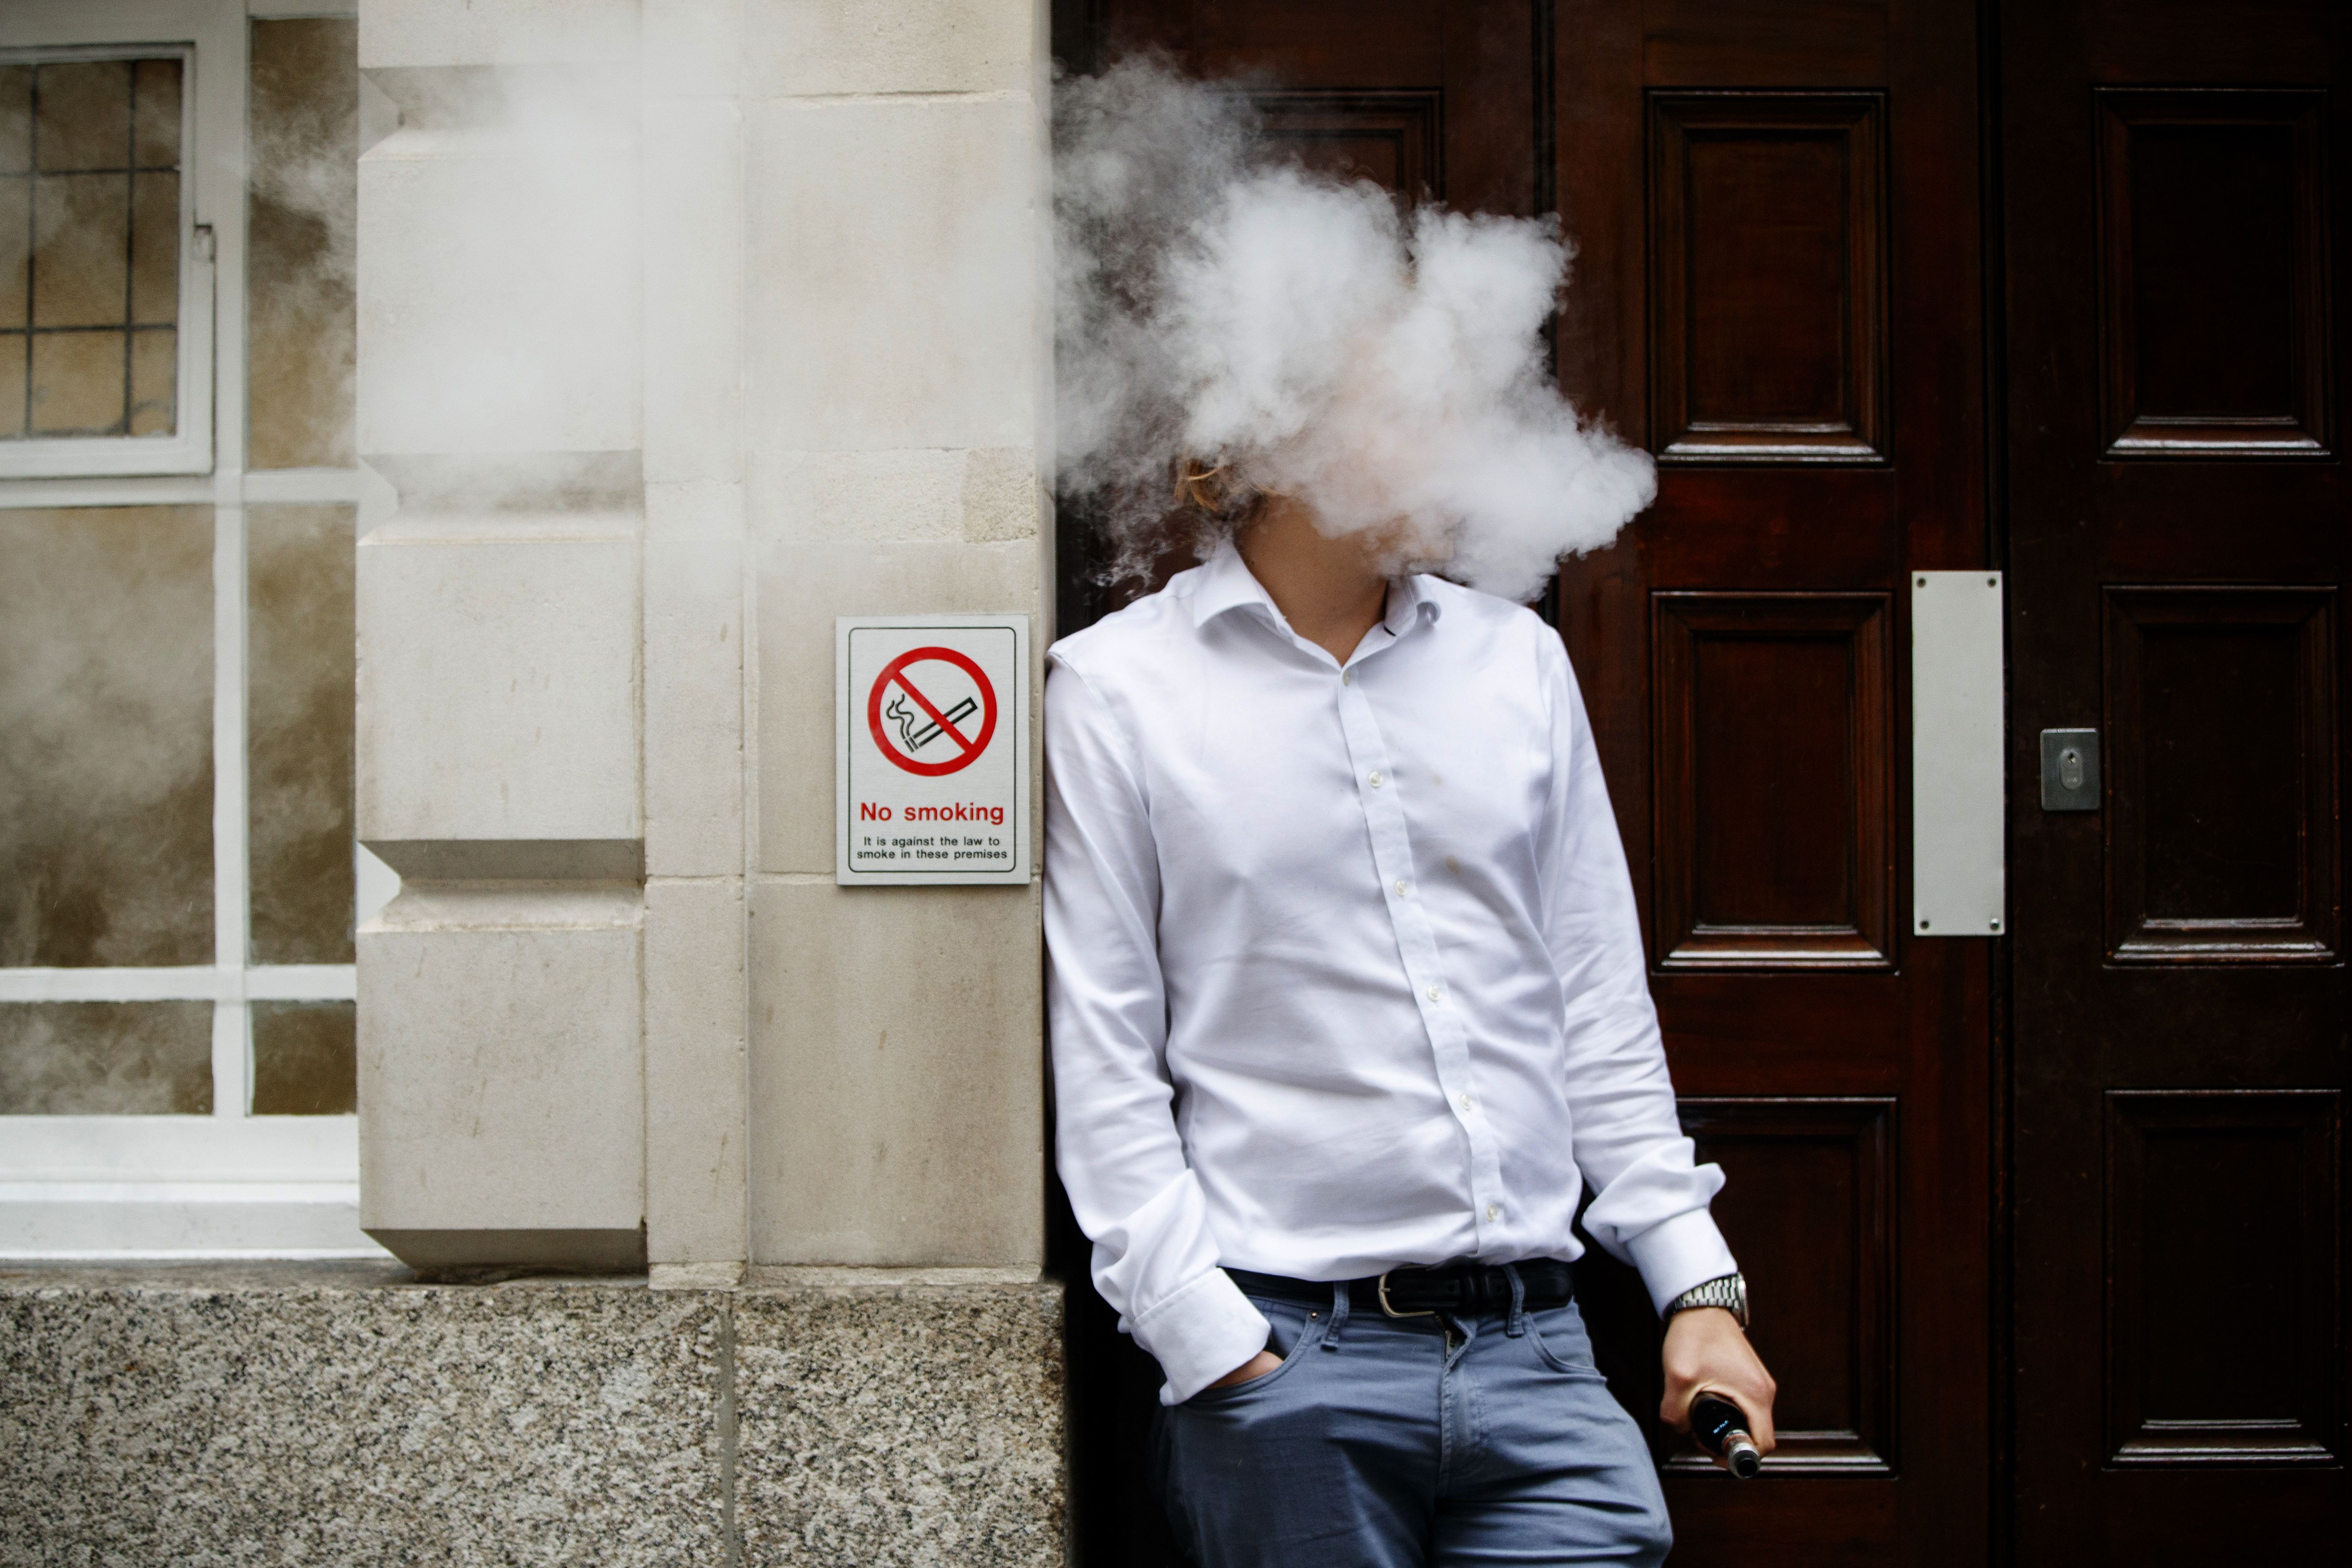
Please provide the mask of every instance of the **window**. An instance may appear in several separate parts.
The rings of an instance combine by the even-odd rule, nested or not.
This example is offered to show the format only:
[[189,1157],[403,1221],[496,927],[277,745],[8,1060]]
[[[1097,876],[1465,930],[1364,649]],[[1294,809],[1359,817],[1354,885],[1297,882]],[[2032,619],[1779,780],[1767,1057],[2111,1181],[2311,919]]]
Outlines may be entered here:
[[196,225],[194,184],[182,178],[192,115],[188,47],[95,47],[15,49],[0,55],[0,475],[200,472],[211,468],[207,363],[211,290],[211,228]]
[[378,1251],[357,1229],[353,928],[397,883],[352,843],[352,576],[359,515],[375,501],[352,456],[352,240],[359,130],[355,23],[348,16],[269,16],[262,0],[92,0],[0,10],[0,1256],[346,1255]]

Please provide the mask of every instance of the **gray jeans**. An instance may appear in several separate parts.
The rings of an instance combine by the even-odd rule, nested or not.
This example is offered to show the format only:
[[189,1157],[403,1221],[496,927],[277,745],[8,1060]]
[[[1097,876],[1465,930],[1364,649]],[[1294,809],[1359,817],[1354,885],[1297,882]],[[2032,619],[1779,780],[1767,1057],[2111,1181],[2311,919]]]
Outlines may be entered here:
[[1612,1397],[1595,1366],[1576,1306],[1461,1318],[1454,1336],[1435,1318],[1389,1319],[1376,1312],[1348,1312],[1344,1290],[1324,1306],[1253,1296],[1272,1324],[1280,1369],[1243,1384],[1208,1390],[1158,1414],[1153,1448],[1157,1481],[1176,1536],[1201,1568],[1461,1568],[1470,1564],[1661,1563],[1672,1540],[1657,1474],[1638,1427]]

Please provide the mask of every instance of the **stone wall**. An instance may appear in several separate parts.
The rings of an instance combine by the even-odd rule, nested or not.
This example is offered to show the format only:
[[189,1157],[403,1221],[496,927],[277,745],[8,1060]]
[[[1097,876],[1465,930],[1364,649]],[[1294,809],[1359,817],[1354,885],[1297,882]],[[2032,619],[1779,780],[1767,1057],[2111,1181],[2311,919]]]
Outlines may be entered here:
[[1051,302],[1045,12],[1038,0],[362,0],[359,36],[364,132],[358,185],[358,451],[394,492],[359,545],[358,834],[406,879],[403,896],[358,933],[362,1226],[414,1264],[1035,1266],[1044,1253],[1045,1097],[1038,888],[843,889],[834,882],[834,617],[942,611],[1033,615],[1037,659],[1050,638]]
[[733,1289],[653,1289],[641,1279],[520,1279],[495,1284],[428,1284],[391,1265],[0,1269],[0,1564],[449,1563],[947,1564],[1040,1568],[1064,1561],[1059,1289],[1012,1271],[778,1270]]

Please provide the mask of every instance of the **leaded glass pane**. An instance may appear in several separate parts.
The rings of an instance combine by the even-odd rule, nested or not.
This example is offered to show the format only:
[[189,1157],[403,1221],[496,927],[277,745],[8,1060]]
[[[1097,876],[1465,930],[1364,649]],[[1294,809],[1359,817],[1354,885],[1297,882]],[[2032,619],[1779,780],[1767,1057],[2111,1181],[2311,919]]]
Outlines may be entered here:
[[354,254],[359,89],[355,22],[345,18],[256,21],[252,30],[252,179],[249,225],[249,460],[254,468],[342,465],[352,462],[352,379],[355,358]]
[[212,1110],[211,1042],[214,1004],[203,1000],[138,1003],[0,1003],[0,1115],[206,1114]]
[[253,1079],[250,1110],[253,1115],[349,1115],[356,1110],[356,1029],[354,1003],[262,1002],[252,1005]]
[[177,318],[184,240],[181,192],[182,60],[78,59],[0,65],[0,374],[12,382],[0,395],[0,439],[170,436],[177,424]]
[[0,966],[186,965],[213,962],[213,524],[208,508],[0,510]]
[[349,506],[256,506],[248,511],[249,605],[248,695],[252,957],[261,963],[352,963],[353,914],[354,516]]

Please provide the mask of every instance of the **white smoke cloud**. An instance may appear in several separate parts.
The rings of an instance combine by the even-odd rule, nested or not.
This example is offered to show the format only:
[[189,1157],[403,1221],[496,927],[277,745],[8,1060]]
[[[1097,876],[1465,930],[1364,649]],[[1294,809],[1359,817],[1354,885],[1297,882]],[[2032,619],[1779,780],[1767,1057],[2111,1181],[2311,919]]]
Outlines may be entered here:
[[1058,436],[1064,489],[1097,511],[1112,536],[1112,575],[1138,575],[1166,542],[1179,462],[1305,501],[1332,536],[1375,531],[1402,557],[1502,596],[1531,599],[1564,556],[1605,545],[1655,494],[1650,458],[1580,417],[1555,390],[1541,331],[1566,280],[1571,251],[1553,221],[1454,214],[1428,205],[1408,213],[1370,182],[1345,183],[1276,159],[1257,143],[1246,96],[1233,87],[1188,81],[1147,57],[1058,87],[1055,107]]

